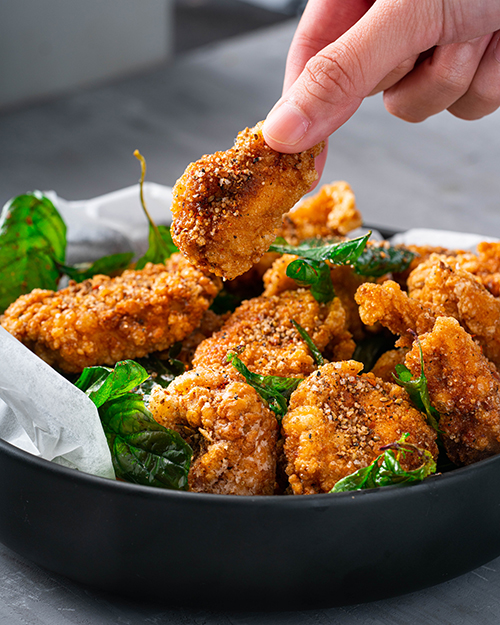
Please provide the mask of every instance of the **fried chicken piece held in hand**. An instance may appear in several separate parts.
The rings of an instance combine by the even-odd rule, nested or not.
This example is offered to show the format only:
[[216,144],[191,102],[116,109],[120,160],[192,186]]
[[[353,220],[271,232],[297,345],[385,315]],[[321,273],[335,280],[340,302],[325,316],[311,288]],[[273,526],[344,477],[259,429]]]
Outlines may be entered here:
[[221,288],[221,280],[211,278],[188,263],[181,254],[174,254],[164,264],[148,264],[141,270],[127,270],[117,277],[98,275],[79,284],[71,283],[68,287],[57,292],[39,289],[20,297],[9,306],[0,320],[2,326],[49,364],[66,372],[81,372],[85,367],[97,365],[113,365],[120,360],[140,358],[154,351],[165,350],[188,335],[198,326],[203,314]]
[[240,495],[273,495],[275,486],[276,464],[276,443],[278,431],[278,423],[274,414],[253,388],[237,372],[229,372],[217,367],[202,367],[187,372],[173,381],[166,390],[158,385],[152,393],[148,407],[156,421],[168,428],[175,430],[189,442],[194,450],[193,461],[188,475],[189,489],[195,492]]
[[260,259],[274,239],[283,217],[307,191],[318,176],[313,161],[324,149],[324,141],[304,152],[296,154],[283,154],[272,149],[265,143],[262,133],[262,121],[253,128],[248,128],[239,133],[234,146],[226,151],[204,156],[196,162],[190,164],[173,189],[172,213],[173,217],[172,236],[176,245],[194,265],[228,279],[241,275]]

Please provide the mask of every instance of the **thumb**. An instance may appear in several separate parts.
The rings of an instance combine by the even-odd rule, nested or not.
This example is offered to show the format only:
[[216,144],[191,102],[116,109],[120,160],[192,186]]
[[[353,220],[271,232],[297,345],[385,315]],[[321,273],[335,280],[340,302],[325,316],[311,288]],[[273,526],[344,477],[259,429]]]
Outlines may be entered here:
[[412,0],[378,0],[360,20],[335,42],[327,46],[308,61],[299,77],[285,93],[268,115],[263,127],[264,138],[270,147],[282,152],[298,152],[308,149],[331,134],[350,118],[364,99],[390,71],[411,56],[432,46],[439,37],[439,20],[433,7],[439,4],[431,0],[416,2]]

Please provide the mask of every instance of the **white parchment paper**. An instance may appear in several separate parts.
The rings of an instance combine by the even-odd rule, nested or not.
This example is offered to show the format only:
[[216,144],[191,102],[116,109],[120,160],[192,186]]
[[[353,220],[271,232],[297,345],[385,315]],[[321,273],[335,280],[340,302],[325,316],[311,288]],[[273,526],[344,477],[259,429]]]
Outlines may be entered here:
[[0,405],[0,438],[36,455],[85,472],[109,478],[115,477],[109,450],[96,407],[86,395],[34,354],[0,326],[0,351],[2,363],[0,370],[0,396],[3,401]]

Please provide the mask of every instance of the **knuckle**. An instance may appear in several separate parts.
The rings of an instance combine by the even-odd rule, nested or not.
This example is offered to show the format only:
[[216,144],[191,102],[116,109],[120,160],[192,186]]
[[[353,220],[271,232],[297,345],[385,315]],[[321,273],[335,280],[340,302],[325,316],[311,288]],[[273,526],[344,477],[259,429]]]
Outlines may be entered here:
[[493,86],[489,88],[485,85],[483,89],[471,86],[471,88],[466,95],[461,98],[448,109],[453,115],[459,118],[470,121],[479,119],[496,111],[500,106],[500,89]]
[[308,61],[305,67],[308,81],[315,93],[312,95],[331,101],[332,95],[339,92],[344,97],[355,95],[355,82],[346,69],[346,65],[350,67],[350,63],[343,63],[344,57],[339,55],[339,58],[320,53]]
[[467,72],[464,72],[462,68],[451,66],[441,66],[437,68],[435,75],[435,83],[438,90],[443,93],[452,96],[460,96],[466,92],[470,84],[471,79]]

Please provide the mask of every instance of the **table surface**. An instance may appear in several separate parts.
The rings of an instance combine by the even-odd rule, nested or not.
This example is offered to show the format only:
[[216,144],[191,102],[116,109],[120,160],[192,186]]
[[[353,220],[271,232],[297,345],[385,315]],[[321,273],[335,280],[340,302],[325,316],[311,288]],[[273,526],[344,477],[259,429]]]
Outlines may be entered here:
[[[85,199],[136,183],[139,173],[133,152],[137,147],[147,159],[149,180],[172,186],[187,164],[202,154],[229,147],[238,131],[264,117],[279,95],[287,50],[296,24],[292,21],[187,54],[170,66],[158,68],[146,74],[50,102],[0,115],[0,202],[32,189],[54,190],[65,199]],[[415,126],[391,117],[385,110],[380,96],[366,100],[353,118],[331,138],[329,157],[322,182],[343,179],[351,184],[366,222],[394,228],[427,227],[468,231],[493,236],[500,236],[500,112],[475,122],[464,122],[444,113]],[[385,601],[328,610],[276,613],[228,613],[139,604],[86,589],[41,569],[0,545],[0,625],[134,624],[233,625],[275,624],[442,625],[498,624],[500,617],[500,558],[457,579],[423,591]]]

